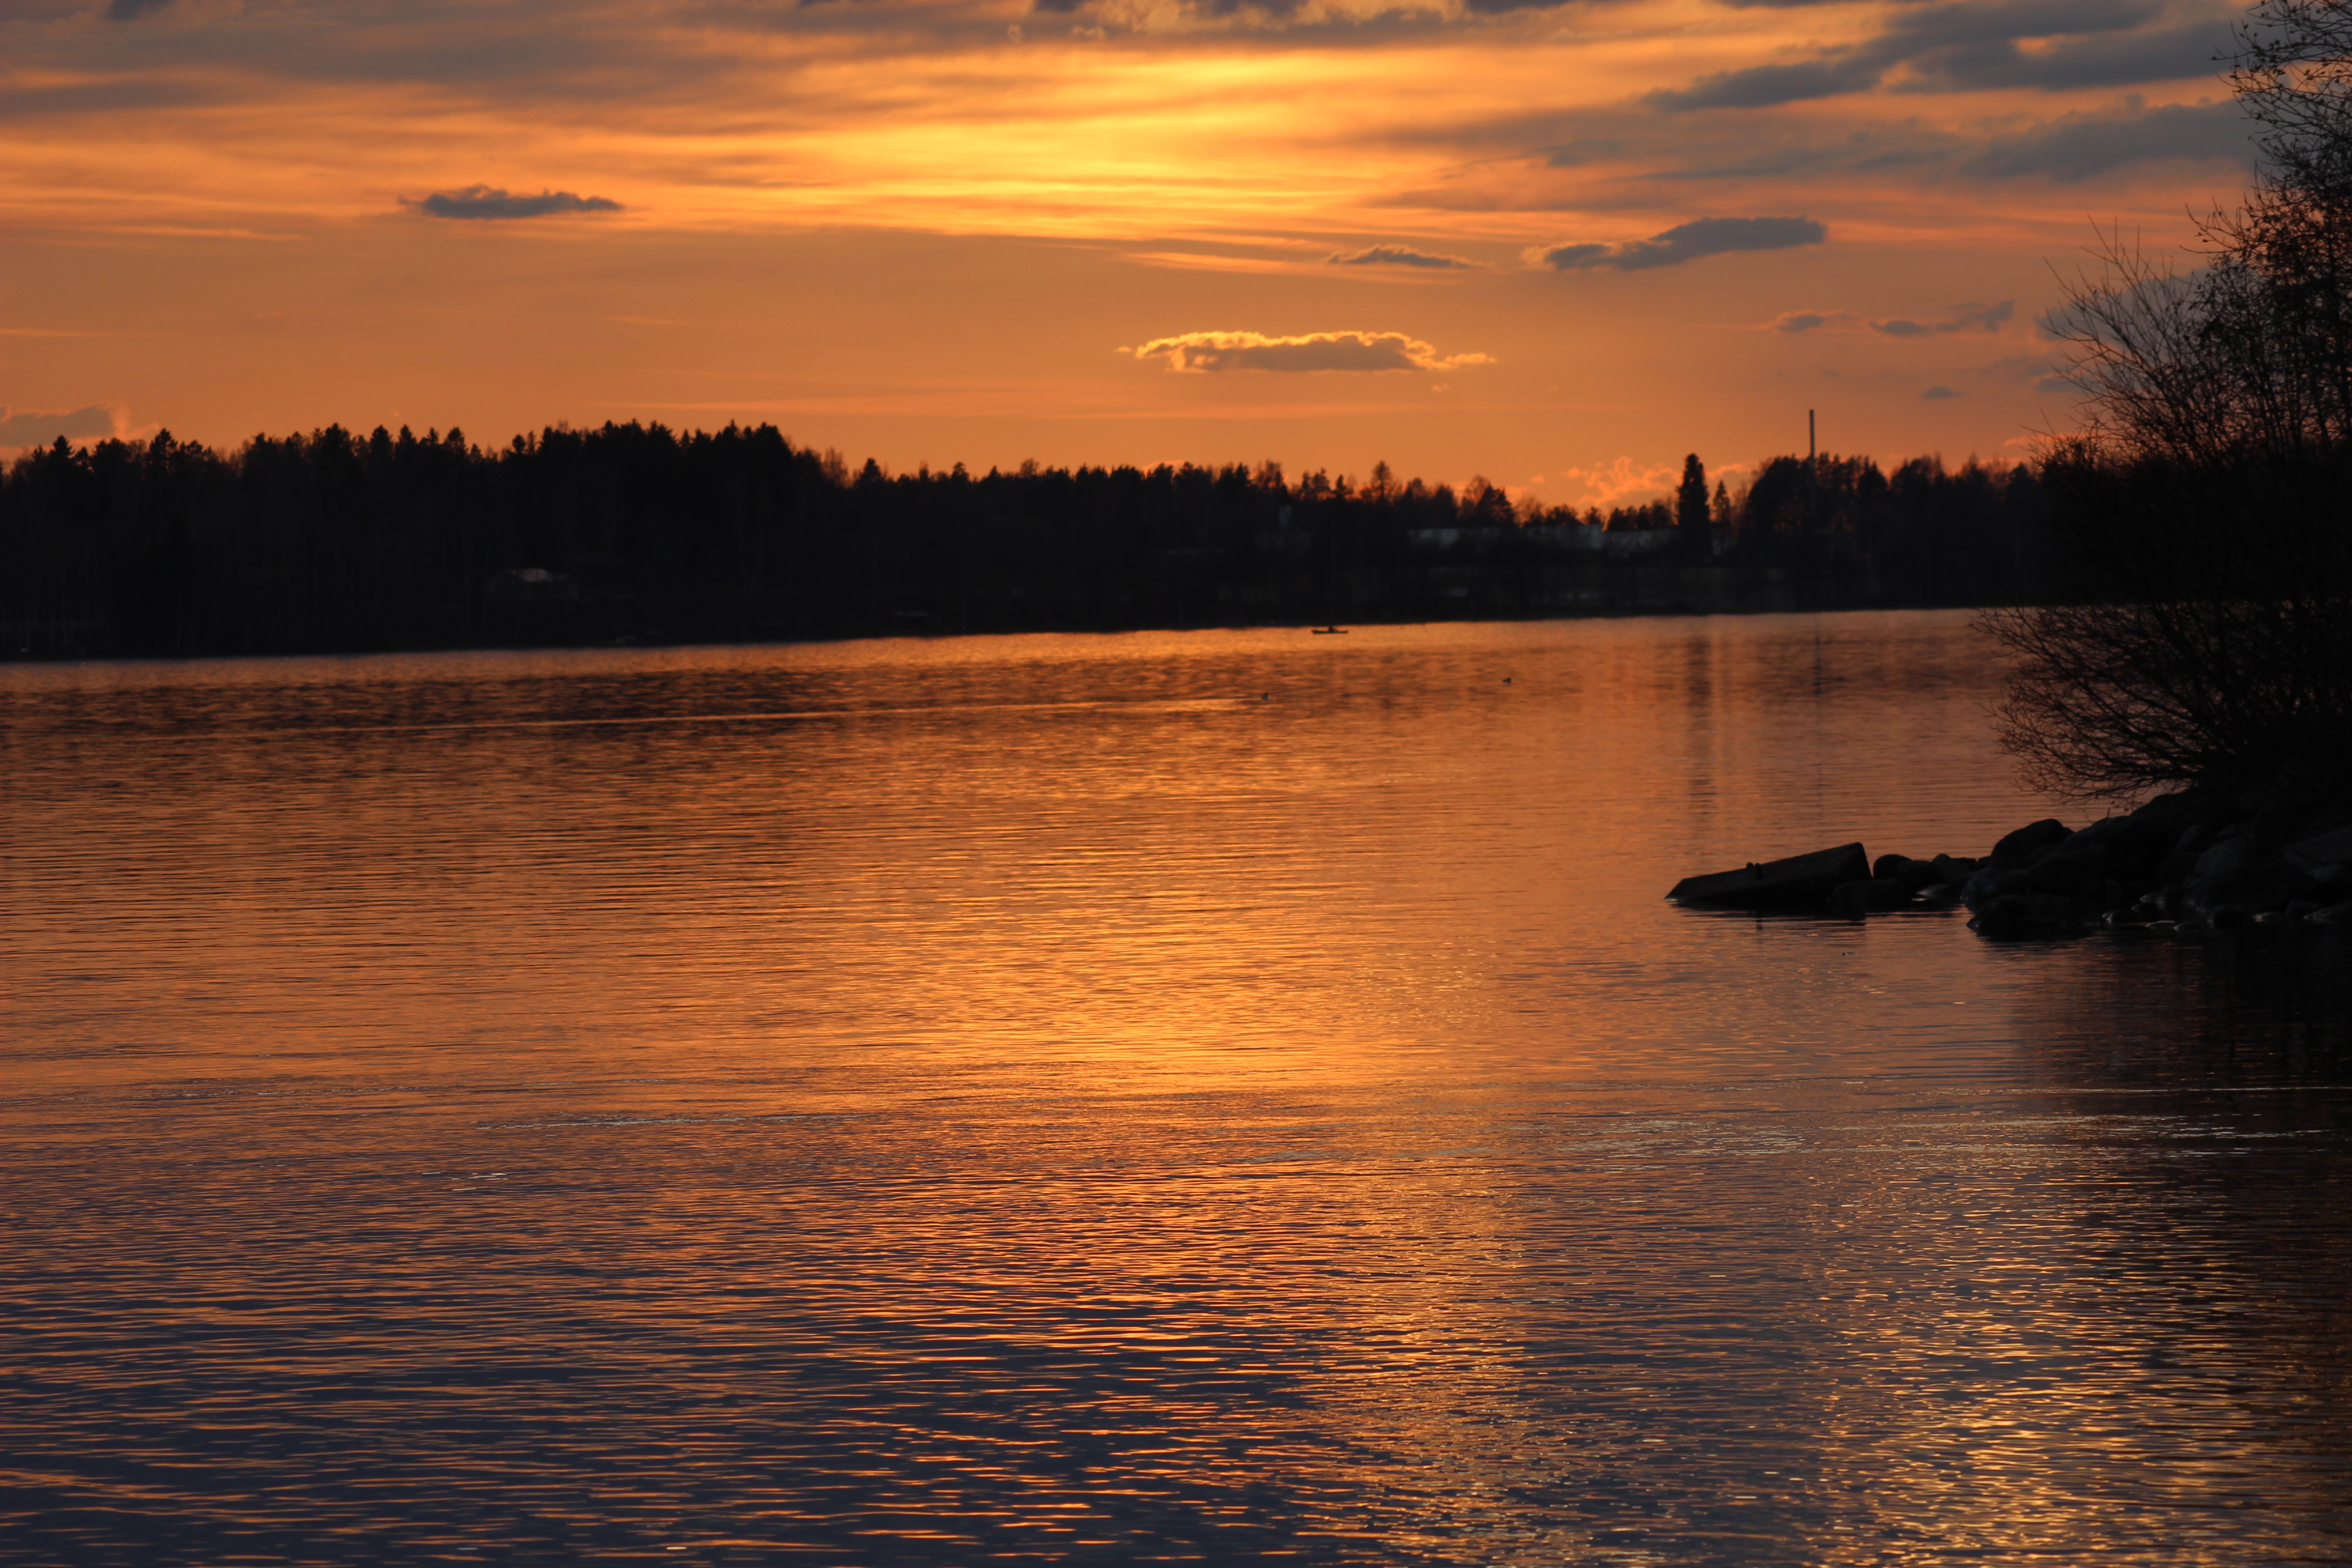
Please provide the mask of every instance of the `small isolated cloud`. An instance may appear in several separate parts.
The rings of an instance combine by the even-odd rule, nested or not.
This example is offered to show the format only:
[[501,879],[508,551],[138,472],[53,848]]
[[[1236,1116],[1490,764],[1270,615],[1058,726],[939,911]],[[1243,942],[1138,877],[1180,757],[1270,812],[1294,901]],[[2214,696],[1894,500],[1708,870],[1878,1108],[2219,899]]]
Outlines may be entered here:
[[129,427],[121,407],[109,404],[96,404],[68,410],[23,410],[0,408],[0,449],[47,446],[62,437],[71,441],[118,437],[128,433]]
[[1954,307],[1950,314],[1941,320],[1923,321],[1907,319],[1874,320],[1869,324],[1872,331],[1885,336],[1901,339],[1915,339],[1966,332],[1995,333],[2014,314],[2014,300],[1990,305],[1969,303]]
[[1947,385],[1937,384],[1926,389],[1919,395],[1922,400],[1937,401],[1957,398],[1962,395]]
[[1531,264],[1562,271],[1606,268],[1633,270],[1674,265],[1717,254],[1786,248],[1823,243],[1827,236],[1823,225],[1809,217],[1709,217],[1695,219],[1641,240],[1615,243],[1584,242],[1533,249],[1526,254]]
[[1363,267],[1401,267],[1429,269],[1475,269],[1476,264],[1467,259],[1444,254],[1424,252],[1400,246],[1381,245],[1349,253],[1336,253],[1326,258],[1330,265]]
[[1850,311],[1800,310],[1785,312],[1767,324],[1774,331],[1793,334],[1811,331],[1824,327],[1843,324],[1854,319]]
[[621,203],[600,196],[583,196],[571,192],[545,190],[536,195],[519,195],[481,184],[453,191],[434,193],[410,205],[430,216],[452,219],[520,219],[558,215],[623,210]]
[[1432,345],[1398,332],[1341,331],[1276,337],[1248,331],[1199,331],[1154,340],[1130,351],[1139,360],[1164,359],[1170,370],[1181,373],[1257,371],[1289,373],[1433,371],[1495,362],[1481,353],[1442,357]]

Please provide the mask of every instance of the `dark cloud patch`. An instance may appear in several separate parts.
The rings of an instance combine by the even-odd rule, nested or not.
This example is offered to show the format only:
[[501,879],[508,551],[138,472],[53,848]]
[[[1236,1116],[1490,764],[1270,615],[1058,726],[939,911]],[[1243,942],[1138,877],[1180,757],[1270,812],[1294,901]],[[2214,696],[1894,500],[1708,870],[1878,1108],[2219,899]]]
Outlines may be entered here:
[[1475,269],[1477,264],[1467,259],[1444,254],[1424,252],[1400,246],[1381,245],[1349,253],[1336,253],[1327,258],[1328,264],[1355,267],[1401,267],[1426,269]]
[[1620,153],[1626,143],[1620,137],[1580,140],[1537,149],[1549,166],[1559,168],[1579,167]]
[[1958,398],[1962,395],[1948,386],[1938,384],[1928,387],[1918,395],[1922,401],[1938,401]]
[[1869,174],[1927,168],[1948,162],[1958,139],[1916,125],[1863,125],[1828,142],[1806,140],[1773,146],[1754,136],[1739,138],[1731,149],[1696,148],[1685,154],[1690,161],[1678,166],[1652,170],[1654,179],[1678,181],[1804,177],[1859,173]]
[[1718,73],[1699,79],[1687,88],[1653,92],[1643,101],[1662,111],[1759,108],[1867,91],[1885,83],[1902,92],[1936,92],[2025,87],[2051,90],[2213,76],[2231,44],[2229,27],[2219,19],[2158,24],[2161,9],[2152,0],[1958,0],[1906,10],[1878,38],[1800,60]]
[[1185,8],[1197,15],[1223,19],[1255,16],[1272,19],[1290,17],[1302,8],[1306,0],[1190,0]]
[[173,0],[109,0],[105,14],[109,21],[128,22],[163,9],[171,4]]
[[1927,180],[1948,174],[1973,180],[2040,176],[2061,182],[2083,181],[2133,165],[2170,161],[2225,163],[2251,169],[2255,160],[2250,124],[2231,101],[2150,108],[2134,95],[2108,108],[2067,113],[2003,134],[1962,136],[1916,122],[1869,123],[1833,136],[1818,136],[1797,127],[1785,142],[1759,125],[1756,134],[1718,138],[1714,135],[1670,153],[1672,163],[1645,171],[1645,179],[1666,184],[1765,179],[1814,181],[1896,173]]
[[105,437],[116,435],[121,426],[117,410],[113,405],[100,404],[69,410],[13,410],[0,407],[0,449],[47,445],[61,437],[72,440]]
[[1907,60],[1911,74],[1898,85],[1899,91],[1927,92],[2025,87],[2051,90],[2212,77],[2221,69],[2219,58],[2231,47],[2228,28],[2220,23],[2199,23],[2150,30],[2125,39],[2096,36],[2073,38],[2029,53],[2011,42],[1990,42],[1945,47],[1921,52]]
[[1669,111],[1717,108],[1759,108],[1863,91],[1877,84],[1893,64],[1869,51],[1858,50],[1791,64],[1754,67],[1703,77],[1687,89],[1661,90],[1646,95],[1643,101],[1651,107]]
[[1697,218],[1641,240],[1612,244],[1590,242],[1570,244],[1530,251],[1529,260],[1559,271],[1609,268],[1621,270],[1635,270],[1674,265],[1718,254],[1787,248],[1823,243],[1827,232],[1820,222],[1802,216]]
[[2122,112],[2071,114],[2024,133],[2001,139],[1961,165],[1965,174],[1995,178],[2038,174],[2066,182],[2081,181],[2128,164],[2158,161],[2230,162],[2251,167],[2255,160],[2249,123],[2232,102],[2223,101],[2196,106],[2167,105],[2148,111],[2129,101]]
[[[1290,20],[1306,8],[1307,0],[1185,0],[1184,9],[1195,15],[1223,19],[1255,16],[1274,20]],[[1465,13],[1475,16],[1491,16],[1556,8],[1572,0],[1463,0]],[[1087,9],[1094,0],[1032,0],[1032,13],[1067,15]]]
[[1800,310],[1784,313],[1769,323],[1772,329],[1784,333],[1800,334],[1851,320],[1850,313],[1843,311]]
[[502,190],[478,184],[457,191],[434,193],[411,205],[428,216],[450,219],[520,219],[560,215],[623,210],[622,204],[602,196],[582,196],[572,193],[546,190],[536,195],[517,195]]
[[2015,302],[2012,299],[1990,305],[1966,304],[1956,306],[1948,316],[1926,322],[1909,319],[1894,319],[1870,321],[1870,330],[1882,335],[1900,339],[1915,339],[1969,332],[1994,333],[2014,315]]
[[2137,28],[2158,16],[2158,6],[2148,0],[1959,0],[1904,13],[1889,30],[1884,41],[1906,56],[1935,47],[2111,34]]

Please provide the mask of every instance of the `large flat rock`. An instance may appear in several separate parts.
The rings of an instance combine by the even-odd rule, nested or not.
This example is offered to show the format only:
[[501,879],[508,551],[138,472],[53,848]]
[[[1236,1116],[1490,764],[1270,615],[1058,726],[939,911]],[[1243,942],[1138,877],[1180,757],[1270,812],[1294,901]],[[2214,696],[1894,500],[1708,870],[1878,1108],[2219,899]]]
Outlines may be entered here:
[[1748,866],[1738,869],[1686,878],[1674,886],[1666,897],[1682,902],[1755,909],[1800,906],[1821,903],[1841,883],[1869,880],[1872,868],[1863,844],[1857,842],[1832,848]]

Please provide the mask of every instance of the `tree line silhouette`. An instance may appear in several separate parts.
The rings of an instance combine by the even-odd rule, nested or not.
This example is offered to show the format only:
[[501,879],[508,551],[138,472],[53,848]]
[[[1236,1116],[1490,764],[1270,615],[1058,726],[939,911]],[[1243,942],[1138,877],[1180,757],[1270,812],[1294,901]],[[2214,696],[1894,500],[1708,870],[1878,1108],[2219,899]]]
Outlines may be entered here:
[[37,657],[275,653],[613,641],[797,639],[899,632],[1086,629],[1727,608],[1989,604],[2015,594],[2027,577],[2042,493],[2032,468],[1912,459],[1887,474],[1867,458],[1775,457],[1738,489],[1708,482],[1696,456],[1673,500],[1583,511],[1515,500],[1497,485],[1401,481],[1381,463],[1363,480],[1317,471],[1291,479],[1277,464],[887,472],[793,444],[772,426],[687,433],[635,423],[546,429],[495,449],[470,445],[458,430],[357,435],[337,426],[218,451],[169,436],[23,452],[0,474],[0,653]]

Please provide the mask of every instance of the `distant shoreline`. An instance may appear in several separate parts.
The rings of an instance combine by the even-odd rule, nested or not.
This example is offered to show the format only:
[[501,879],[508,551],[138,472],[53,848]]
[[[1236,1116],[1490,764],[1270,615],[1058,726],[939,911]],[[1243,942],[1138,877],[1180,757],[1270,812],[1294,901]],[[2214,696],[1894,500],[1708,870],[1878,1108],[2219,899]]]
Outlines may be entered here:
[[686,434],[635,425],[546,431],[498,450],[471,447],[462,436],[324,429],[219,453],[168,437],[21,455],[0,477],[0,658],[203,657],[497,647],[818,641],[889,635],[1395,623],[1995,605],[2030,595],[2037,573],[2044,499],[2034,469],[1913,459],[1890,475],[1864,458],[1772,458],[1735,495],[1691,458],[1675,500],[1579,511],[1516,499],[1482,479],[1456,489],[1390,474],[1286,477],[1278,465],[887,473],[795,447],[772,426]]

